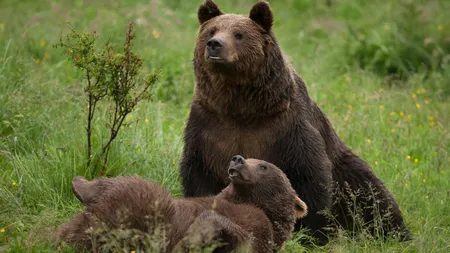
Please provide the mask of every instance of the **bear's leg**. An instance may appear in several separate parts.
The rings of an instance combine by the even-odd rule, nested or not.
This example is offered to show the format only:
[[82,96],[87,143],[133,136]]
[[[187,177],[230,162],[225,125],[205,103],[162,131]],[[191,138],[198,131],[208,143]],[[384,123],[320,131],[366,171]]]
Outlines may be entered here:
[[76,246],[79,250],[88,249],[92,249],[92,240],[91,235],[88,230],[94,223],[92,215],[89,213],[83,212],[73,217],[70,221],[59,227],[52,236],[52,242],[56,244],[63,242]]
[[328,242],[327,229],[329,222],[325,212],[331,211],[332,205],[332,197],[330,189],[332,185],[332,164],[326,152],[325,143],[321,135],[309,122],[299,121],[297,127],[292,127],[289,132],[274,145],[273,153],[280,155],[273,163],[285,172],[298,196],[305,202],[308,207],[308,214],[297,222],[294,231],[298,231],[301,227],[305,227],[309,229],[315,239],[317,239],[316,244],[323,245]]
[[213,252],[230,252],[239,248],[246,247],[245,253],[249,250],[250,245],[248,244],[251,237],[244,229],[232,222],[227,218],[210,210],[201,213],[187,231],[185,237],[175,246],[175,250],[184,249],[203,249],[210,246],[216,246]]
[[202,161],[203,157],[197,152],[191,151],[189,150],[183,154],[180,170],[181,177],[184,197],[198,197],[215,195],[219,193],[222,189],[226,187],[224,183],[216,178],[212,170],[205,168]]
[[[398,238],[403,241],[412,239],[412,235],[405,225],[401,213],[397,204],[391,193],[365,162],[357,156],[349,152],[341,160],[333,170],[333,178],[337,185],[335,192],[335,196],[336,202],[333,209],[337,216],[337,221],[346,228],[354,232],[355,229],[366,228],[367,224],[370,231],[375,237],[382,236],[391,235]],[[358,210],[360,217],[354,217]],[[360,227],[360,221],[365,225]],[[352,203],[357,203],[354,207]]]
[[[331,197],[329,191],[326,187],[322,187],[317,183],[309,183],[301,182],[297,183],[295,181],[291,183],[301,199],[305,202],[308,207],[308,214],[303,218],[298,220],[295,225],[294,231],[299,231],[302,227],[310,229],[311,234],[315,239],[314,243],[317,245],[322,246],[328,243],[328,235],[326,228],[329,223],[327,217],[321,212],[331,208]],[[310,243],[302,241],[301,244],[306,246]]]

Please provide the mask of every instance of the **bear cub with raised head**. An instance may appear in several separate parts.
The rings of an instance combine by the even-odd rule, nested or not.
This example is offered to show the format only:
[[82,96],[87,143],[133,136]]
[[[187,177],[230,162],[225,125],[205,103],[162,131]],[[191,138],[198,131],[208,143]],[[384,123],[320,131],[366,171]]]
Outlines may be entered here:
[[[198,9],[198,20],[200,24],[194,55],[195,88],[190,112],[184,133],[184,147],[180,170],[185,197],[216,195],[229,183],[225,162],[236,153],[267,161],[283,169],[297,193],[308,204],[309,215],[297,223],[296,230],[302,225],[310,229],[323,245],[327,242],[326,229],[330,224],[322,210],[331,210],[339,224],[351,230],[354,226],[353,210],[362,210],[363,224],[375,234],[394,235],[406,241],[412,237],[406,227],[397,204],[392,195],[367,164],[345,144],[341,141],[323,112],[309,96],[304,82],[286,60],[277,42],[272,29],[273,15],[268,2],[260,1],[252,7],[248,16],[223,13],[213,1],[207,0]],[[356,207],[350,206],[352,195],[357,195]]]
[[[199,247],[218,245],[214,252],[248,251],[255,252],[271,252],[283,246],[284,242],[290,239],[296,219],[306,216],[307,207],[303,201],[298,198],[288,179],[281,170],[272,164],[263,161],[234,156],[228,169],[230,184],[218,196],[183,199],[174,199],[158,184],[135,177],[100,178],[90,182],[82,177],[76,177],[72,183],[72,189],[77,198],[86,206],[85,210],[60,227],[55,235],[55,242],[64,241],[81,249],[100,248],[109,241],[103,237],[113,230],[121,232],[118,240],[120,247],[127,245],[133,248],[145,248],[146,234],[153,233],[156,228],[154,224],[162,224],[167,236],[164,243],[160,245],[160,252],[177,252]],[[96,231],[104,231],[96,235]]]

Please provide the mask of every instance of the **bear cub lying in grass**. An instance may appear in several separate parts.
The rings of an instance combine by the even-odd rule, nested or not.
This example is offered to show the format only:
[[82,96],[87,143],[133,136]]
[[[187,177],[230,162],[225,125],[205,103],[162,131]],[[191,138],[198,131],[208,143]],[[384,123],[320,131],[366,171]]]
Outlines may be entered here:
[[274,165],[264,161],[234,156],[227,171],[231,182],[218,196],[181,199],[173,199],[159,184],[134,177],[99,178],[89,182],[82,177],[76,177],[72,182],[72,188],[75,195],[86,207],[85,211],[77,215],[57,230],[54,239],[55,243],[63,241],[82,249],[106,250],[123,249],[136,249],[155,250],[161,252],[175,252],[202,247],[216,246],[215,252],[247,251],[254,252],[271,252],[283,246],[283,243],[290,239],[297,218],[305,217],[307,210],[305,203],[297,196],[288,179],[282,171]]

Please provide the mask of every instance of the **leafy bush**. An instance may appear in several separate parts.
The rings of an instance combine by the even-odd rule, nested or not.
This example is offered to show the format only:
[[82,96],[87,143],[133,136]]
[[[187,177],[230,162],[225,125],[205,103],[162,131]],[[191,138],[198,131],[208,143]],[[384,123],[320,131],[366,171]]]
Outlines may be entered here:
[[[102,146],[97,162],[103,159],[103,166],[106,166],[111,145],[113,141],[117,136],[126,118],[135,108],[140,101],[151,98],[151,89],[161,73],[157,72],[147,74],[145,78],[139,80],[140,74],[139,72],[142,66],[143,61],[132,50],[132,42],[135,37],[132,21],[130,22],[127,32],[123,49],[123,53],[117,53],[108,41],[103,49],[98,52],[95,48],[95,43],[98,38],[95,31],[88,33],[79,33],[73,28],[66,36],[66,38],[61,38],[59,44],[54,46],[64,48],[64,53],[73,63],[77,69],[82,70],[85,76],[84,90],[88,104],[87,109],[87,124],[86,128],[87,136],[87,167],[91,166],[93,155],[92,135],[94,115],[98,107],[99,103],[105,99],[109,101],[108,105],[109,111],[109,121],[105,123],[110,132],[109,138]],[[101,170],[99,174],[103,174]]]
[[446,16],[438,17],[439,9],[443,7],[444,3],[435,2],[434,5],[428,5],[413,2],[402,1],[392,4],[381,16],[373,18],[373,23],[360,25],[359,23],[349,22],[349,31],[347,39],[348,41],[346,51],[350,64],[357,64],[360,68],[375,72],[381,75],[385,75],[396,78],[404,78],[422,70],[426,72],[433,70],[441,71],[449,64],[450,56],[450,34],[449,25],[445,23],[449,21]]

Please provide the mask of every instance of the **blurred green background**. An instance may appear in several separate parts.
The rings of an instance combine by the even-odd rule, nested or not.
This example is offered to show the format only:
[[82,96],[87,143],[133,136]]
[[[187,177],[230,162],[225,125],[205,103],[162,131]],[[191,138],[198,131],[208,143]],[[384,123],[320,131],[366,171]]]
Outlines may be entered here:
[[[196,11],[202,1],[164,0],[87,1],[1,0],[0,5],[0,251],[16,252],[73,251],[69,248],[53,248],[48,240],[51,230],[80,210],[81,206],[71,192],[70,182],[75,175],[96,176],[85,168],[85,112],[87,104],[83,92],[83,76],[62,56],[61,51],[52,47],[67,30],[66,20],[80,31],[96,30],[102,44],[108,40],[121,47],[129,20],[134,20],[136,30],[135,51],[145,60],[143,73],[161,69],[164,75],[155,88],[154,101],[142,103],[127,119],[127,124],[112,147],[106,175],[137,175],[160,182],[175,196],[181,196],[178,172],[178,164],[182,148],[182,133],[192,97],[194,81],[192,59],[198,25]],[[274,12],[274,31],[281,47],[297,71],[306,81],[310,94],[330,119],[339,135],[354,151],[365,159],[396,197],[407,224],[416,237],[406,244],[365,238],[352,239],[343,232],[325,247],[313,250],[323,252],[450,252],[450,132],[450,1],[444,0],[389,0],[367,1],[345,0],[273,0],[269,2]],[[223,12],[247,14],[255,1],[216,0]],[[96,124],[94,144],[100,146],[107,137],[106,127]],[[293,240],[285,248],[285,252],[300,252],[305,250]],[[103,122],[107,109],[101,107],[95,122]]]

